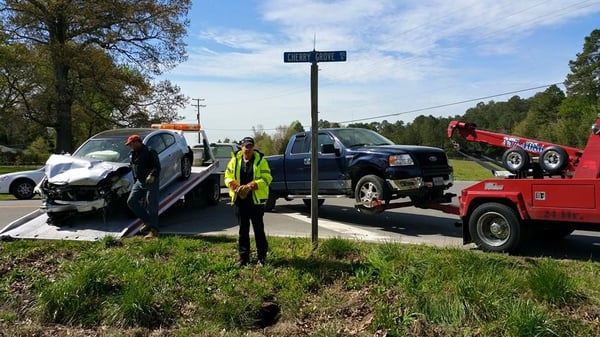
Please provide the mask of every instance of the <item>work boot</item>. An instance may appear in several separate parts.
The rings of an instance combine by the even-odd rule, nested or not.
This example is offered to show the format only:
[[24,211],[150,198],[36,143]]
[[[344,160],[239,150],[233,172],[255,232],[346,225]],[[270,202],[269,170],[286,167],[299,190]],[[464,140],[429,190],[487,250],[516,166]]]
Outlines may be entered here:
[[239,258],[236,263],[237,266],[242,267],[247,265],[248,263],[248,259],[240,258]]
[[152,228],[148,231],[150,232],[144,236],[144,239],[152,239],[156,237],[158,237],[159,234],[157,230]]
[[144,223],[140,228],[140,233],[143,234],[147,234],[150,230],[151,227],[148,224]]

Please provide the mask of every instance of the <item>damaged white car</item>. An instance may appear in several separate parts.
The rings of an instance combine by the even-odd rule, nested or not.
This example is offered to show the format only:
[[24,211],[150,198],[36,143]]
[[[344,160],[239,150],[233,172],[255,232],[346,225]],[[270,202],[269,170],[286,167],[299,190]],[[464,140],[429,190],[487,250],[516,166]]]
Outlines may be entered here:
[[104,131],[92,137],[85,142],[71,155],[51,155],[45,165],[45,176],[36,188],[42,199],[40,210],[48,214],[48,224],[60,225],[71,216],[81,213],[102,210],[113,204],[125,205],[125,200],[132,188],[133,178],[129,164],[129,149],[125,144],[129,135],[136,134],[143,138],[143,143],[157,152],[161,163],[160,190],[177,179],[186,179],[190,177],[193,158],[193,154],[184,137],[179,132],[162,129],[138,128],[136,129],[119,129]]

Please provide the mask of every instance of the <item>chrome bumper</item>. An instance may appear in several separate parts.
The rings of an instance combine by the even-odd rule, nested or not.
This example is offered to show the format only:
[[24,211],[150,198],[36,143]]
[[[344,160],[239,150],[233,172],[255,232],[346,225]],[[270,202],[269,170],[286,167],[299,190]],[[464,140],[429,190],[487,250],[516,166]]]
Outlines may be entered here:
[[424,181],[423,177],[418,177],[403,179],[388,179],[386,180],[389,185],[393,190],[398,191],[414,190],[418,190],[422,188],[429,188],[442,187],[447,188],[451,186],[453,181],[452,175],[450,175],[448,180],[441,177],[434,177],[432,181]]

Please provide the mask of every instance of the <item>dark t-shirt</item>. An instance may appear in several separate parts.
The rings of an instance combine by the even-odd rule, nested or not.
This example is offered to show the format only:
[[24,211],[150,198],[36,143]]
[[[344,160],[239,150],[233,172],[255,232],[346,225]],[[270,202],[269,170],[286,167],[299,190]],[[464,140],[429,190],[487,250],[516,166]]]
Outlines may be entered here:
[[134,179],[138,180],[145,183],[146,178],[150,175],[154,176],[157,181],[160,174],[161,167],[158,155],[153,149],[149,149],[147,146],[143,145],[139,150],[135,151],[131,151],[130,161],[133,173]]

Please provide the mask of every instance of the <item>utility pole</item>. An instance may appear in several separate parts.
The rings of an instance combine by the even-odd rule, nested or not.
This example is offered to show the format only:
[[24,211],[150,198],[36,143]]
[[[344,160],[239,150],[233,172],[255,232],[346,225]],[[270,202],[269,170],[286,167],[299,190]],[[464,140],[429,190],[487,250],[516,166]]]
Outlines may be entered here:
[[[197,122],[199,127],[201,127],[200,122],[200,108],[202,107],[206,107],[206,105],[204,104],[200,104],[200,101],[205,101],[205,99],[201,98],[193,98],[195,99],[191,99],[197,103],[191,105],[197,108]],[[200,133],[198,133],[198,141],[200,144],[202,140],[201,139]]]

